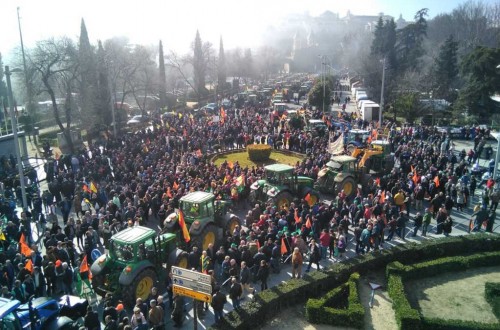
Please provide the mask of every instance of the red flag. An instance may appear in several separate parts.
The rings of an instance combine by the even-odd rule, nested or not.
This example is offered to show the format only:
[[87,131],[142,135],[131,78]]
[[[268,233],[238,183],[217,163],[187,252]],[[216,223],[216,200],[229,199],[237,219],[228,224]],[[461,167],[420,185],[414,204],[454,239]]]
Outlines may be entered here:
[[87,184],[83,184],[82,190],[87,193],[91,193],[91,191],[88,186]]
[[182,211],[183,210],[179,210],[178,221],[183,233],[183,236],[185,240],[185,242],[189,242],[190,240],[190,236],[189,231],[185,222],[184,215]]
[[33,264],[31,259],[28,259],[26,263],[24,268],[30,272],[32,274],[34,271]]
[[438,176],[436,176],[433,181],[434,181],[435,185],[436,189],[437,188],[441,185],[440,184]]
[[89,280],[92,279],[92,275],[90,269],[88,265],[87,259],[87,255],[85,255],[80,265],[80,273],[88,272],[88,276]]
[[312,226],[312,224],[309,216],[308,215],[306,222],[305,227],[306,225],[306,228],[310,229]]
[[22,233],[19,241],[20,245],[21,253],[23,255],[26,257],[30,257],[32,252],[33,252],[29,247],[27,243],[25,238],[24,233]]
[[301,219],[298,215],[298,209],[296,208],[294,212],[294,219],[296,224],[300,223],[301,221]]
[[380,178],[376,178],[375,181],[375,183],[378,185],[376,186],[380,186],[381,181]]
[[285,243],[285,239],[283,236],[281,243],[281,254],[283,255],[289,252],[288,251],[288,250]]
[[305,201],[308,202],[309,206],[310,205],[311,195],[309,191],[304,198]]

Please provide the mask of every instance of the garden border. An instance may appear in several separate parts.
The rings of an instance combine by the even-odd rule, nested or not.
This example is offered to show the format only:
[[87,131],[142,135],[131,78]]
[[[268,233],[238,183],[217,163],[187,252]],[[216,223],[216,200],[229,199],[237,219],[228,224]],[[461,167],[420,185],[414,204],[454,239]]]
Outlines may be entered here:
[[451,320],[439,318],[430,318],[423,315],[416,309],[412,308],[407,297],[403,281],[419,278],[424,274],[429,277],[448,272],[461,271],[471,268],[480,267],[485,267],[495,265],[500,265],[500,252],[480,252],[472,255],[462,256],[446,257],[415,264],[405,265],[398,261],[388,264],[386,268],[386,274],[388,282],[388,292],[390,297],[393,301],[392,305],[395,312],[396,320],[401,329],[474,329],[498,329],[499,323],[486,323],[473,321]]
[[500,251],[500,234],[475,234],[466,236],[458,236],[426,241],[422,243],[409,243],[400,245],[387,249],[355,257],[344,262],[335,264],[331,267],[321,272],[316,271],[309,273],[301,279],[293,279],[267,290],[260,292],[250,301],[244,304],[239,311],[233,311],[227,314],[223,323],[211,329],[225,329],[250,330],[272,318],[282,310],[300,304],[304,304],[310,298],[318,297],[347,281],[351,274],[357,272],[361,275],[373,270],[382,268],[395,261],[409,263],[430,260],[447,256],[463,255],[477,252]]

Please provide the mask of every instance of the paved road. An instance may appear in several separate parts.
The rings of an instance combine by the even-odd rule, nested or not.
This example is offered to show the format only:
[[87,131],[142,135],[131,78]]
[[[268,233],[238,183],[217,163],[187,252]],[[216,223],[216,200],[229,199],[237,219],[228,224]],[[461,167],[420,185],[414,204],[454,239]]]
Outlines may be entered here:
[[[467,230],[471,213],[470,209],[464,212],[460,212],[453,210],[452,216],[454,220],[454,224],[451,236],[467,235]],[[445,236],[435,234],[435,222],[432,222],[428,237],[411,237],[411,233],[407,230],[406,237],[406,242],[398,238],[390,242],[384,244],[382,248],[387,249],[393,246],[407,242],[419,242],[425,240],[439,239]],[[277,285],[291,278],[291,269],[290,265],[282,265],[282,270],[280,274],[275,274],[271,275],[269,283],[270,287]],[[192,304],[190,299],[185,299],[186,303],[186,318],[182,329],[193,329],[193,319]],[[204,329],[213,324],[214,318],[213,313],[210,308],[206,313],[198,322],[199,329]],[[37,168],[40,179],[45,179],[45,174],[43,168],[43,160],[31,158],[30,163]],[[348,243],[346,257],[349,258],[355,257],[353,237],[352,231],[348,238]],[[473,144],[469,141],[464,141],[454,140],[457,146],[456,150],[461,150],[462,147],[470,148]],[[321,267],[328,267],[342,261],[332,259],[327,259],[320,262]],[[103,310],[99,299],[94,299],[92,302],[99,312]],[[28,150],[30,153],[30,157],[34,157],[36,149],[28,142]],[[353,101],[345,109],[349,112],[356,111],[355,105]],[[171,330],[172,324],[168,315],[166,328]],[[225,312],[232,311],[232,307],[229,302],[225,307]],[[331,200],[334,196],[322,196],[325,201]],[[46,183],[44,180],[41,185],[42,192],[46,188]],[[240,216],[244,216],[246,210],[239,210]],[[495,232],[500,233],[500,229],[497,224]],[[155,223],[150,224],[153,228],[157,227]],[[485,165],[486,161],[481,161],[481,165]],[[479,196],[474,196],[475,200],[478,201]],[[250,295],[243,303],[251,299]],[[260,289],[256,283],[255,288]],[[411,217],[415,213],[411,211]],[[412,227],[410,223],[408,229]]]

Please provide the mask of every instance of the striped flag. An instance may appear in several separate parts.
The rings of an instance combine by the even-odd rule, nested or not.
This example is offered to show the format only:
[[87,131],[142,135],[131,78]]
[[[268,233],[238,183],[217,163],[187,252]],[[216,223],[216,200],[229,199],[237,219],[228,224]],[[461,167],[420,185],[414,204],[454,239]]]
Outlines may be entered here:
[[179,213],[178,218],[179,224],[182,230],[183,235],[185,242],[189,242],[190,240],[190,236],[189,231],[186,224],[182,210],[179,210]]

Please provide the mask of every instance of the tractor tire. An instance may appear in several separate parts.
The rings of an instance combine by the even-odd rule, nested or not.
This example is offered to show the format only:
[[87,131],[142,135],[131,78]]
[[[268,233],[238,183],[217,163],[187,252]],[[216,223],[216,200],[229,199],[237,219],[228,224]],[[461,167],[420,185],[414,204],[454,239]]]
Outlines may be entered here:
[[123,301],[127,306],[132,307],[136,304],[136,299],[141,297],[143,301],[146,301],[150,294],[151,288],[157,285],[157,275],[155,271],[151,268],[147,268],[138,274],[138,275],[132,282],[129,286],[122,287]]
[[339,193],[342,189],[343,190],[347,197],[349,199],[353,198],[356,194],[357,190],[357,186],[353,178],[351,177],[347,177],[339,184],[338,185],[338,191]]
[[169,260],[168,267],[175,266],[182,268],[187,268],[188,266],[188,253],[181,249],[177,248],[173,251],[172,251],[170,257],[169,255]]
[[106,293],[106,290],[103,289],[104,287],[105,276],[101,274],[97,275],[93,275],[92,278],[91,282],[92,288],[94,291],[94,292],[98,294],[102,297],[104,297]]
[[193,246],[197,246],[200,251],[204,251],[209,247],[207,246],[211,243],[215,246],[219,245],[220,241],[218,233],[218,228],[213,224],[208,224],[204,229],[201,234],[196,236],[192,238],[192,244]]
[[228,232],[232,235],[234,232],[234,230],[237,225],[241,227],[241,221],[238,216],[234,216],[228,220],[224,229],[225,234],[227,232]]
[[273,198],[273,202],[276,206],[278,212],[282,210],[284,205],[286,210],[288,210],[290,206],[290,205],[293,201],[293,197],[289,192],[285,191],[280,193],[276,196]]

